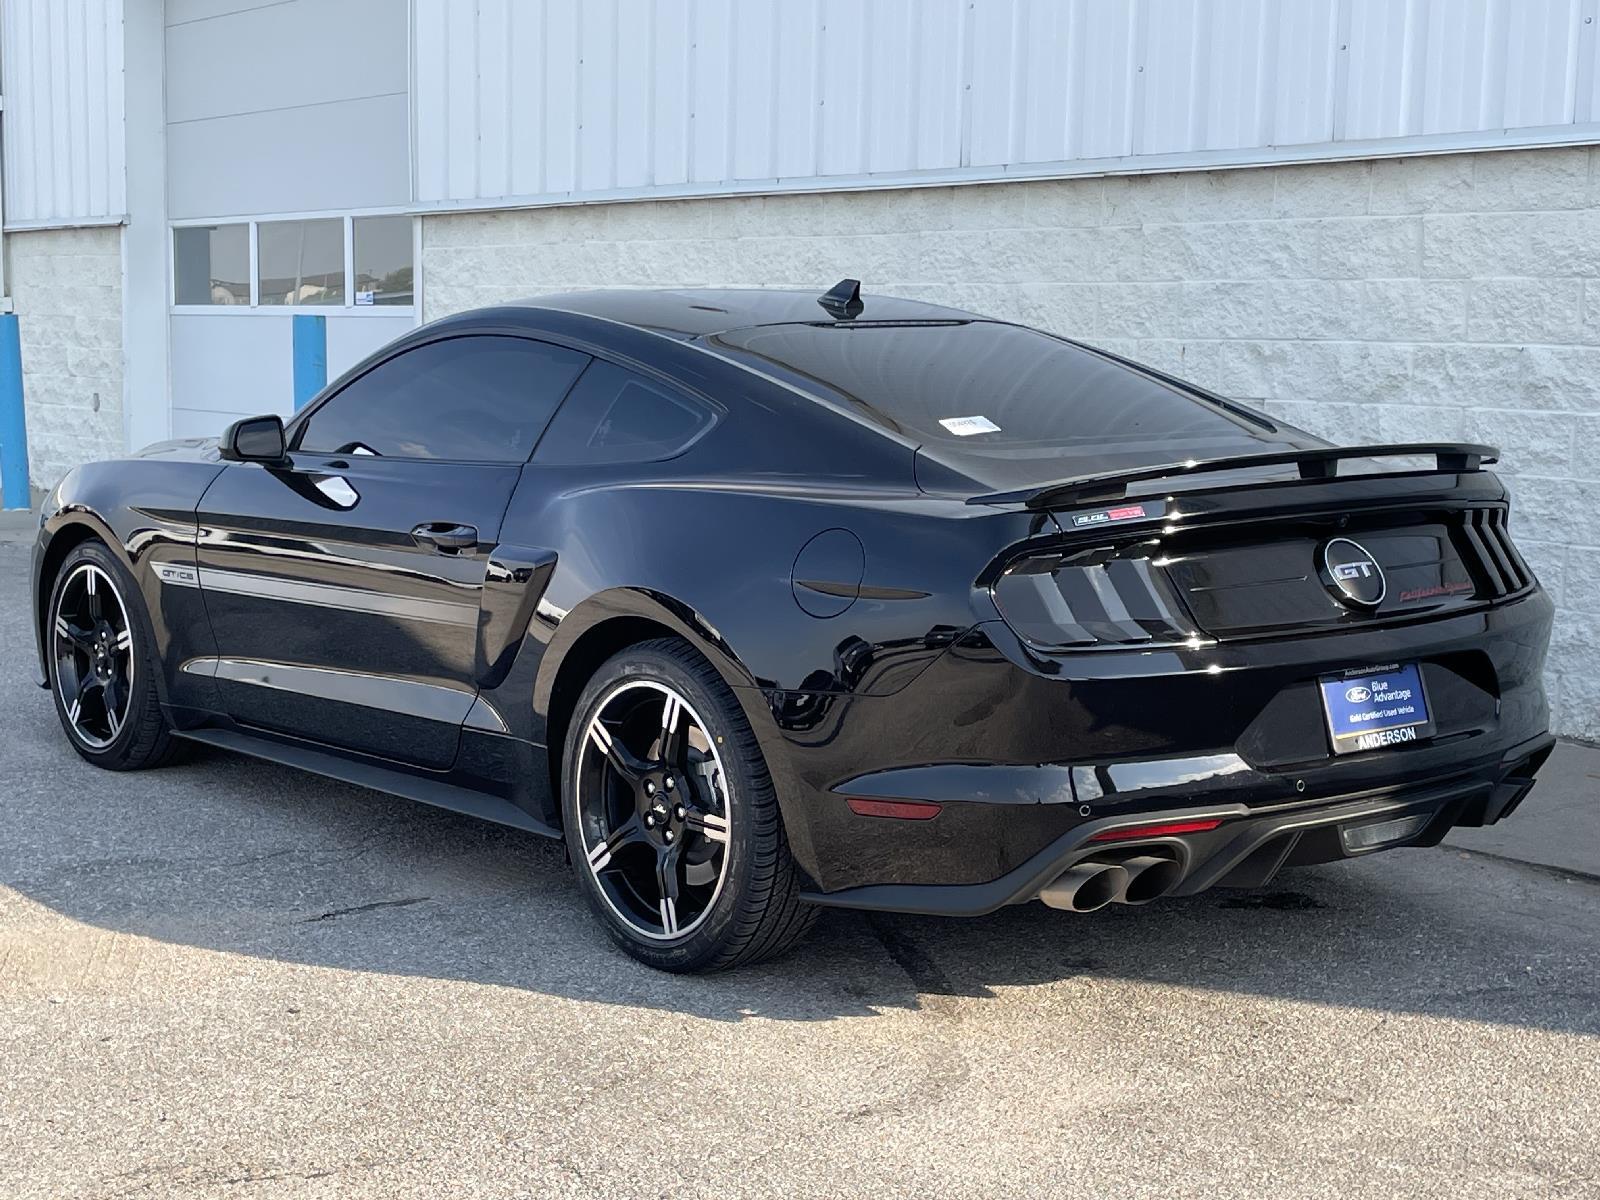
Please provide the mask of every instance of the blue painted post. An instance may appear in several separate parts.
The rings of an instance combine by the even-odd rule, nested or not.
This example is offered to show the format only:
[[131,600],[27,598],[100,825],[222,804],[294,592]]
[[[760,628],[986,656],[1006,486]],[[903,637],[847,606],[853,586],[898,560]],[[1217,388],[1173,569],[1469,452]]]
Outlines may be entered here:
[[14,313],[0,314],[0,508],[27,510],[30,506],[29,471],[25,419],[23,380],[18,318]]
[[293,380],[294,407],[297,412],[323,389],[327,382],[326,319],[323,315],[297,314],[293,317]]

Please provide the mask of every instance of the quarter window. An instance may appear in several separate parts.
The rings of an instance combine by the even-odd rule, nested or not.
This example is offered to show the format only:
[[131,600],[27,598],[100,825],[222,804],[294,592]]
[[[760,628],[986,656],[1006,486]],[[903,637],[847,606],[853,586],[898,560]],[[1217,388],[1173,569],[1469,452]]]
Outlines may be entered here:
[[315,453],[370,453],[391,457],[509,463],[526,461],[555,409],[590,359],[582,353],[528,339],[499,336],[469,336],[435,342],[404,352],[360,376],[312,411],[297,433],[295,449]]
[[670,457],[687,447],[713,420],[713,414],[700,402],[615,365],[596,360],[583,375],[559,411],[538,448],[536,462],[559,464],[591,464],[652,461]]

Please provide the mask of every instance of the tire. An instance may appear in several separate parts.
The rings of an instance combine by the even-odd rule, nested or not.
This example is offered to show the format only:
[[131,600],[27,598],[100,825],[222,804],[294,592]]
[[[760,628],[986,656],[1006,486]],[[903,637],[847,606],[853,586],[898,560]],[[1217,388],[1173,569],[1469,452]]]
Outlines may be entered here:
[[[178,744],[161,709],[157,682],[160,670],[151,624],[135,581],[114,554],[98,541],[88,541],[71,551],[53,582],[45,629],[50,688],[63,729],[74,750],[92,765],[117,772],[162,766],[175,756]],[[91,619],[97,610],[102,620]]]
[[815,917],[815,907],[800,900],[800,875],[791,855],[768,771],[753,733],[732,692],[711,666],[683,641],[663,638],[626,648],[601,666],[580,695],[565,738],[561,786],[565,834],[582,892],[614,943],[641,962],[671,972],[713,971],[756,962],[783,953],[804,937]]

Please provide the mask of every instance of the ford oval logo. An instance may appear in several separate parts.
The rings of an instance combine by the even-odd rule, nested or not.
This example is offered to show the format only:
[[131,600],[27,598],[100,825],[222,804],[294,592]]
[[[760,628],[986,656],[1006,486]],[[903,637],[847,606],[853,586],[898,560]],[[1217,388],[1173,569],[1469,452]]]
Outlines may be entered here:
[[1345,693],[1345,699],[1352,704],[1366,703],[1371,700],[1371,692],[1369,688],[1359,685],[1349,687]]
[[1324,583],[1338,600],[1353,607],[1376,608],[1386,596],[1387,583],[1382,569],[1372,554],[1357,542],[1346,538],[1333,538],[1323,546],[1322,555],[1325,570]]

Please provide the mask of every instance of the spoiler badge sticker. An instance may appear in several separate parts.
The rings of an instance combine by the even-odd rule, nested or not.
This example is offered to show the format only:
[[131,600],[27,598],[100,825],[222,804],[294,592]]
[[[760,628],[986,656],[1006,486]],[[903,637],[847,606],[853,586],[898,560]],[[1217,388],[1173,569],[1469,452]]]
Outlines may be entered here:
[[1072,525],[1077,528],[1143,518],[1150,515],[1160,515],[1147,512],[1146,506],[1142,504],[1134,504],[1076,514],[1072,515]]

